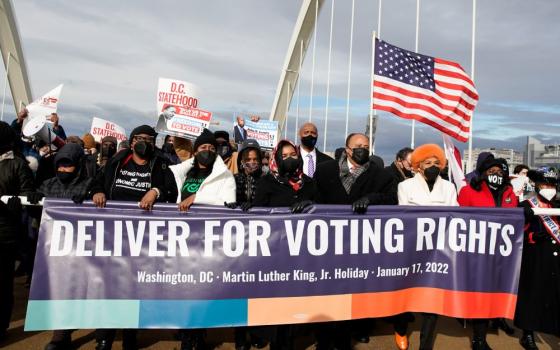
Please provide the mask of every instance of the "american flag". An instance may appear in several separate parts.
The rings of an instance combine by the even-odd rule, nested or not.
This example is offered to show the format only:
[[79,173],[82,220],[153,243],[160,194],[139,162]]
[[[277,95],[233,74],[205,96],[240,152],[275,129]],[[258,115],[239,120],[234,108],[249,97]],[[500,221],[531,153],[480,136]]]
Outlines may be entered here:
[[478,100],[478,94],[472,81],[461,66],[457,63],[412,52],[400,48],[376,38],[375,45],[374,88],[372,108],[389,112],[406,119],[414,119],[429,125],[463,142],[468,141],[472,115]]

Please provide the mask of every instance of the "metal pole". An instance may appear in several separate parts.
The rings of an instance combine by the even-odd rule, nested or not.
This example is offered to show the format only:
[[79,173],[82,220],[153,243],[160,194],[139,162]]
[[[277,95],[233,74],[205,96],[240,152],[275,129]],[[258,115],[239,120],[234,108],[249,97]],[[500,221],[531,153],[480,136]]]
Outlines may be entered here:
[[[418,53],[419,39],[419,29],[420,9],[420,0],[417,0],[416,17],[416,27],[415,48],[415,52]],[[415,121],[413,118],[412,122],[411,141],[411,148],[414,149],[415,143]]]
[[0,118],[0,121],[3,121],[4,108],[5,104],[6,92],[8,81],[9,68],[10,64],[11,53],[9,52],[8,51],[8,56],[6,64],[5,80],[4,84],[3,93],[2,106]]
[[294,142],[297,140],[298,130],[297,130],[299,122],[299,116],[300,94],[300,88],[302,80],[301,70],[302,66],[303,52],[303,40],[301,40],[300,43],[300,56],[298,72],[298,80],[297,93],[296,114],[296,120],[294,130]]
[[329,108],[330,81],[331,66],[332,46],[333,31],[334,11],[335,0],[332,0],[331,9],[330,27],[329,44],[328,62],[327,73],[327,88],[326,95],[325,118],[324,130],[323,143],[323,151],[326,151],[327,139],[328,112]]
[[312,65],[311,76],[310,99],[309,110],[309,122],[311,122],[312,115],[313,101],[314,80],[315,66],[316,48],[317,28],[318,6],[318,0],[316,0],[315,15],[314,31],[313,44]]
[[373,103],[374,75],[375,53],[375,46],[376,32],[373,30],[372,35],[371,67],[370,92],[370,98],[369,121],[369,143],[371,154],[374,154],[373,131]]
[[[474,83],[475,69],[475,45],[476,23],[476,0],[473,0],[472,28],[472,36],[471,59],[471,79]],[[467,172],[470,173],[472,170],[472,145],[473,131],[474,109],[473,112],[470,123],[469,138],[468,148],[469,152],[467,168]]]
[[379,0],[378,7],[378,18],[377,31],[377,35],[380,39],[381,35],[381,23],[382,5],[382,0]]
[[346,114],[345,137],[348,135],[349,118],[350,100],[351,78],[352,59],[353,37],[354,22],[355,4],[355,0],[352,0],[352,8],[351,21],[350,42],[349,55],[348,76],[347,97]]
[[286,113],[284,129],[285,128],[284,132],[285,134],[285,139],[288,139],[288,127],[289,109],[290,104],[289,101],[290,100],[289,98],[290,94],[291,86],[290,82],[288,81],[287,93],[286,98]]

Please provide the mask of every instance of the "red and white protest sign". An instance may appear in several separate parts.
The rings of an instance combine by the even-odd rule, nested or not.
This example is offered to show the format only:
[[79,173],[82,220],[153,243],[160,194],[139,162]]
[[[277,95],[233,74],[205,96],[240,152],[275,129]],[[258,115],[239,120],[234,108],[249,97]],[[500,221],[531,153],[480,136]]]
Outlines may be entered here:
[[94,117],[92,120],[91,130],[90,132],[91,134],[97,142],[101,142],[102,138],[108,136],[112,136],[116,138],[119,143],[122,141],[127,139],[126,132],[124,128],[120,126],[113,122],[105,120],[100,118]]
[[50,123],[50,115],[57,112],[57,108],[63,84],[61,84],[38,99],[26,106],[26,108],[28,111],[29,118],[42,117],[46,118]]
[[156,127],[156,132],[167,134],[191,138],[196,137],[201,134],[204,128],[208,128],[212,115],[212,113],[199,108],[199,92],[196,86],[188,82],[171,79],[160,78],[158,84],[157,100],[158,120]]

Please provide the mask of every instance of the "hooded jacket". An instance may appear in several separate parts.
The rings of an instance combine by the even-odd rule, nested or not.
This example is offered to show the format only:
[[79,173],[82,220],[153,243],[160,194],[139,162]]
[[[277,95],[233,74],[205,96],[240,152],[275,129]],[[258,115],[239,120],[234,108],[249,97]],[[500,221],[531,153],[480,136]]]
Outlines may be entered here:
[[[108,200],[119,200],[119,198],[113,198],[112,191],[115,181],[116,174],[122,167],[126,161],[132,161],[132,149],[123,149],[113,156],[101,171],[97,173],[92,188],[92,194],[99,193],[104,193]],[[173,180],[173,175],[169,169],[167,160],[161,157],[158,153],[154,153],[153,157],[149,161],[151,172],[151,187],[159,188],[160,196],[157,200],[159,202],[172,202],[177,195],[177,189]]]
[[[231,203],[236,201],[236,187],[234,178],[232,174],[228,169],[219,155],[217,155],[212,167],[212,171],[202,183],[196,193],[194,204],[199,204],[218,205],[223,206],[224,202]],[[179,164],[170,166],[171,171],[175,180],[176,198],[177,203],[181,203],[181,189],[185,181],[190,170],[194,167],[195,156]]]
[[42,193],[45,197],[62,198],[66,198],[71,199],[74,195],[88,197],[92,196],[88,193],[93,181],[93,177],[89,177],[84,164],[86,160],[84,154],[83,148],[77,144],[69,143],[60,149],[54,157],[55,174],[59,161],[66,159],[70,160],[72,164],[76,164],[76,175],[72,181],[66,184],[60,181],[56,175],[52,178],[45,180],[38,189],[38,192]]

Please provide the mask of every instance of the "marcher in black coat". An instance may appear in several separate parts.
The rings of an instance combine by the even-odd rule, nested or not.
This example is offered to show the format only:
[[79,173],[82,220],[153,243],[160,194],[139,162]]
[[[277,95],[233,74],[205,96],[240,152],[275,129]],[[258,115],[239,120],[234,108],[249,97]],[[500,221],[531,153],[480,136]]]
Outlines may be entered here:
[[403,181],[414,176],[414,174],[412,171],[411,160],[411,156],[413,151],[410,147],[405,147],[397,152],[396,156],[395,161],[385,168],[393,177],[398,183]]
[[[392,205],[398,203],[397,194],[397,183],[387,170],[378,166],[370,160],[369,139],[365,134],[354,133],[349,135],[346,140],[346,147],[339,160],[332,160],[318,164],[315,175],[318,191],[318,202],[326,204],[351,204],[355,213],[366,213],[368,205]],[[369,342],[368,322],[363,320],[358,321],[340,322],[334,324],[326,324],[320,327],[317,337],[317,349],[329,349],[333,346],[338,349],[351,349],[350,328],[356,331],[356,339],[360,342],[365,343]]]
[[[253,206],[272,207],[290,207],[293,213],[300,213],[313,204],[316,198],[317,189],[314,180],[304,174],[302,170],[303,161],[297,147],[292,142],[285,140],[281,140],[272,153],[270,160],[270,172],[262,177],[258,182]],[[284,349],[289,350],[293,349],[293,340],[294,326],[283,325],[276,327],[267,327],[268,335],[262,327],[259,332],[264,335],[263,338],[270,337],[275,333],[271,347],[274,349]],[[260,344],[255,344],[257,348],[261,348],[265,343]]]
[[332,160],[332,158],[316,149],[316,145],[318,138],[318,131],[316,125],[307,121],[301,126],[299,130],[300,144],[299,149],[303,162],[303,170],[304,174],[312,178],[313,178],[317,168],[317,165],[323,162]]
[[[516,310],[514,324],[523,330],[523,335],[520,340],[521,345],[526,349],[538,349],[535,343],[533,332],[537,331],[560,336],[560,243],[548,231],[543,221],[546,217],[533,215],[531,208],[536,206],[542,208],[560,208],[559,203],[555,201],[556,197],[556,187],[558,183],[558,173],[555,169],[549,168],[548,169],[530,170],[527,175],[535,184],[536,194],[520,204],[525,210],[526,223],[524,244]],[[556,217],[549,217],[554,225],[559,225]]]
[[289,206],[297,212],[296,205],[302,205],[306,207],[312,204],[316,200],[317,192],[317,188],[314,180],[302,173],[302,166],[303,162],[296,146],[286,140],[281,140],[273,151],[273,155],[270,160],[270,173],[262,177],[258,183],[254,202],[252,206],[277,207],[282,207]]
[[[21,202],[18,197],[12,197],[7,204],[0,201],[0,342],[4,337],[10,321],[13,304],[13,287],[17,242],[20,238]],[[12,196],[27,195],[33,192],[33,176],[26,160],[19,156],[14,148],[16,144],[16,135],[13,129],[5,122],[0,122],[0,196],[8,195]]]
[[[353,204],[360,200],[367,205],[393,205],[398,203],[397,194],[397,183],[393,178],[389,172],[382,168],[377,167],[374,163],[369,161],[369,156],[368,137],[362,134],[351,134],[347,140],[346,152],[342,154],[339,161],[332,160],[318,165],[315,177],[319,193],[318,202],[326,204]],[[360,174],[352,181],[349,177],[353,171],[348,169],[349,163]],[[364,149],[366,155],[361,161],[362,167],[352,158],[357,158],[357,153],[364,153]],[[347,178],[352,184],[349,185],[349,191],[347,191],[343,183],[343,178]]]
[[[116,200],[140,202],[139,205],[141,209],[151,210],[154,202],[175,202],[177,198],[177,186],[174,178],[168,166],[167,160],[158,155],[155,150],[155,138],[157,134],[153,128],[147,125],[143,125],[135,128],[130,135],[131,148],[122,150],[109,161],[98,175],[92,189],[94,204],[99,207],[104,207],[107,200]],[[111,350],[115,336],[115,329],[98,329],[96,332],[97,350]],[[125,329],[123,333],[123,349],[130,350],[137,350],[136,329]]]

